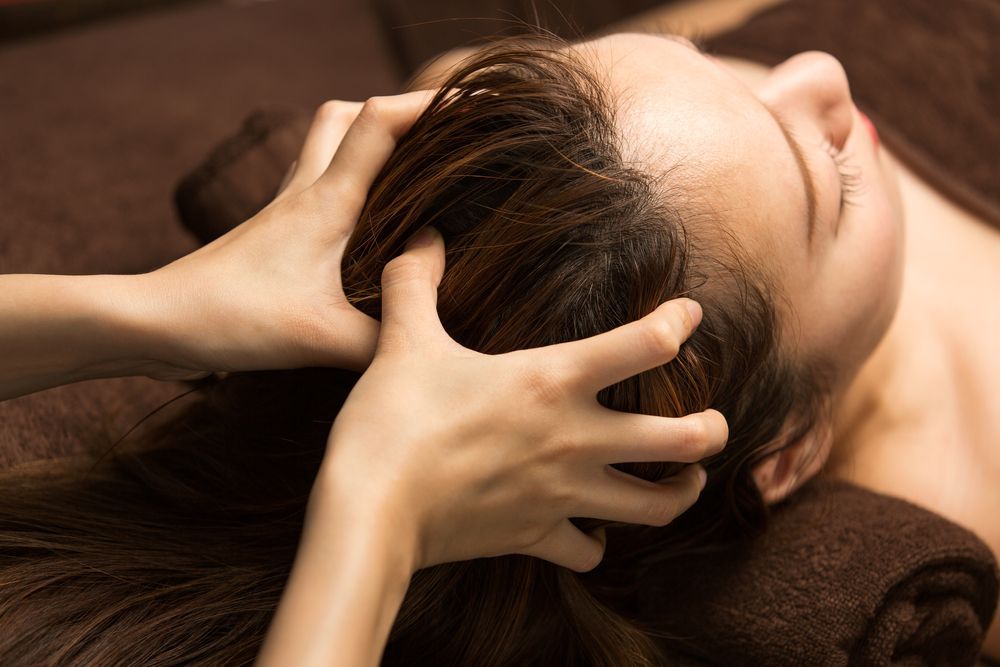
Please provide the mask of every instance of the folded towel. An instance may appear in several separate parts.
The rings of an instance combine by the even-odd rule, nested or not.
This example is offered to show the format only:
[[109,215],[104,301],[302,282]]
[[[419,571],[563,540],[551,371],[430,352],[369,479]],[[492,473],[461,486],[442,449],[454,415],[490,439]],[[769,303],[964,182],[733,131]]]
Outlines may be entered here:
[[182,179],[175,190],[174,199],[181,221],[202,243],[208,243],[252,216],[272,200],[291,164],[296,158],[307,133],[310,120],[309,113],[288,109],[264,109],[251,112],[237,132],[217,145],[199,166]]
[[652,566],[636,574],[642,582],[641,616],[661,630],[688,638],[689,655],[674,657],[679,664],[767,665],[771,667],[862,665],[867,666],[950,666],[975,665],[984,632],[988,628],[996,608],[1000,575],[992,550],[974,534],[952,522],[904,500],[868,491],[841,480],[816,478],[774,511],[772,527],[754,542],[718,553],[695,555]]

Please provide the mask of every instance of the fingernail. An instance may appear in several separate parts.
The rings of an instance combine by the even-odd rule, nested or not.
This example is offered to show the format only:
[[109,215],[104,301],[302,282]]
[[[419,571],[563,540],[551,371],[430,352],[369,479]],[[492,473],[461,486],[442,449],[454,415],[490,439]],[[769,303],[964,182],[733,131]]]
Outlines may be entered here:
[[433,226],[428,225],[420,230],[411,238],[407,244],[407,249],[415,249],[429,246],[433,243],[437,233]]
[[697,302],[690,299],[687,299],[684,304],[685,307],[688,311],[692,319],[693,326],[698,326],[702,320],[703,312],[701,306]]

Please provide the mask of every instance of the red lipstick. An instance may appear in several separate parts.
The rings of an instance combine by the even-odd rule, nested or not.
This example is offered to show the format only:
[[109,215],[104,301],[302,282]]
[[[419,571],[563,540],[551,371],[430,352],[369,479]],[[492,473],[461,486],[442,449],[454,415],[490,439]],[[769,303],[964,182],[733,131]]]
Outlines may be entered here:
[[873,144],[877,150],[879,146],[879,139],[877,130],[872,122],[864,113],[859,110],[859,114],[871,136]]

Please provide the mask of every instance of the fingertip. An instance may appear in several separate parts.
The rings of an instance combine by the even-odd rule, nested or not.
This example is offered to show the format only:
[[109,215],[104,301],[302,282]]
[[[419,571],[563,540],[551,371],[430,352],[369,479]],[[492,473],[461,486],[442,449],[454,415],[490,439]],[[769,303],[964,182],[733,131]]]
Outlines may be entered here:
[[[585,573],[594,570],[603,561],[606,549],[606,539],[603,527],[592,532],[589,537],[598,544],[591,551],[589,559],[572,568],[579,573]],[[600,535],[597,535],[598,531],[600,531]]]
[[406,244],[405,251],[410,252],[426,253],[432,265],[432,275],[435,286],[440,283],[445,267],[445,250],[443,237],[437,229],[429,225],[416,232]]
[[699,485],[699,493],[704,489],[707,483],[707,471],[704,467],[700,465],[695,465],[695,474],[697,478]]
[[709,420],[709,432],[713,443],[717,445],[717,449],[714,453],[723,450],[728,443],[729,433],[728,422],[723,414],[715,409],[710,408],[703,411],[703,416]]
[[439,232],[432,225],[427,225],[413,235],[406,244],[405,251],[413,250],[430,246],[440,239],[443,241]]
[[691,328],[693,331],[701,323],[703,316],[703,310],[699,303],[689,298],[683,298],[683,305],[690,315],[692,323]]

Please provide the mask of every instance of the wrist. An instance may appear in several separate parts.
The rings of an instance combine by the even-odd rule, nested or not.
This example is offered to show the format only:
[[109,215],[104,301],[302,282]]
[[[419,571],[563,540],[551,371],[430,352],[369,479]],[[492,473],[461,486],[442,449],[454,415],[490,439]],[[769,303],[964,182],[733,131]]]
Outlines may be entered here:
[[130,369],[141,355],[142,345],[139,329],[130,315],[133,297],[130,276],[114,275],[84,275],[8,274],[0,277],[0,298],[0,375],[7,381],[3,388],[7,397],[82,380],[130,374]]
[[403,600],[413,571],[411,552],[406,546],[405,532],[397,531],[393,514],[384,511],[385,505],[371,497],[349,496],[333,488],[325,469],[319,476],[311,494],[303,532],[293,568],[258,660],[260,666],[294,664],[304,666],[338,664],[362,665],[377,664]]
[[392,572],[408,581],[414,572],[420,569],[421,558],[416,519],[413,514],[414,505],[403,497],[401,485],[384,489],[367,478],[362,485],[357,484],[358,475],[333,464],[329,453],[314,483],[309,502],[309,511],[322,526],[335,524],[352,533],[362,536],[361,540],[380,553]]
[[86,276],[88,283],[77,283],[78,297],[84,308],[92,314],[91,335],[95,341],[93,362],[81,370],[84,379],[162,374],[164,369],[176,367],[173,340],[181,323],[173,321],[157,283],[149,273],[132,275],[110,275]]

